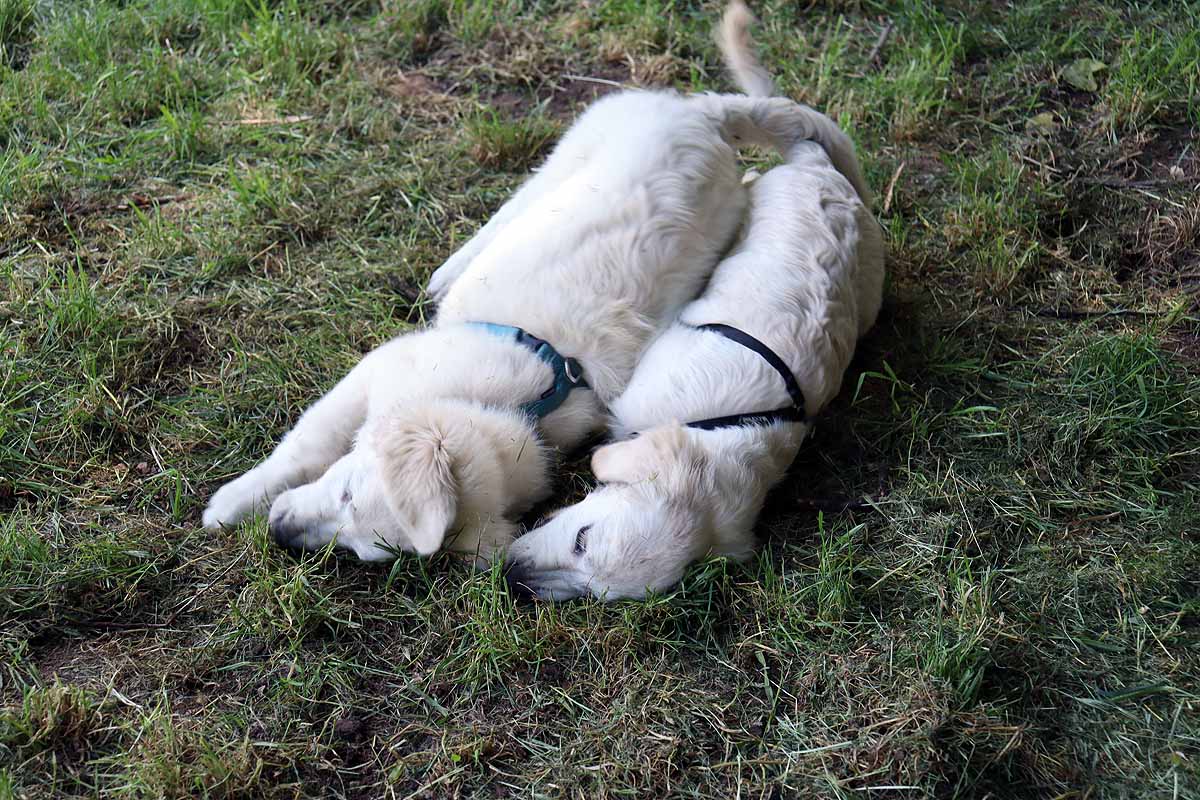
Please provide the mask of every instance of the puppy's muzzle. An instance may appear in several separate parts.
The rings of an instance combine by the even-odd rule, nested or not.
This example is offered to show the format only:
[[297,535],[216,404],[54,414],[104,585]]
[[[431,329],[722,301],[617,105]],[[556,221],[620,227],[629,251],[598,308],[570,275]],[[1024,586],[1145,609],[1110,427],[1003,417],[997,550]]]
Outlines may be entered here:
[[283,515],[277,519],[271,519],[268,524],[269,531],[277,545],[290,549],[300,549],[303,538],[304,530],[302,526],[296,524],[290,513]]
[[517,601],[531,601],[537,599],[537,593],[529,586],[530,578],[529,571],[518,561],[507,561],[504,568],[503,576],[511,594]]

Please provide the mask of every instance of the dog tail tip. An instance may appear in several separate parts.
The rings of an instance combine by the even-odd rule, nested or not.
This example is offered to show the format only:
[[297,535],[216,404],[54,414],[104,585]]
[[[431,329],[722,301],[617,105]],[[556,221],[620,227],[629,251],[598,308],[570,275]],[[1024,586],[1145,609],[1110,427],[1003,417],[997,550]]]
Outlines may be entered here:
[[736,83],[743,92],[751,96],[771,96],[775,94],[775,86],[771,77],[759,62],[753,51],[750,29],[757,21],[743,0],[732,0],[726,8],[717,31],[717,39],[720,51]]

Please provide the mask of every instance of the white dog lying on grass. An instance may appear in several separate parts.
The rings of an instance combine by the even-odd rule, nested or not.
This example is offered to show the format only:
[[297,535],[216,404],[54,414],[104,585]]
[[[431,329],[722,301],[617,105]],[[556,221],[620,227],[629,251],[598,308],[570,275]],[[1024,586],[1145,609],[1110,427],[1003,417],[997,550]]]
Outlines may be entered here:
[[[367,560],[392,558],[398,550],[429,554],[443,547],[487,560],[513,540],[516,516],[548,496],[551,448],[571,449],[604,425],[603,407],[623,390],[645,345],[696,295],[735,236],[746,206],[734,149],[741,142],[767,145],[788,153],[802,140],[815,140],[861,185],[850,142],[826,116],[782,98],[717,95],[681,96],[672,92],[623,92],[597,102],[572,127],[542,167],[479,233],[433,275],[429,289],[442,300],[434,328],[397,338],[371,353],[337,386],[307,411],[266,461],[216,492],[202,518],[207,528],[234,523],[268,505],[270,530],[280,544],[317,549],[333,540]],[[743,86],[760,86],[744,37],[725,41],[725,54]]]
[[593,473],[603,486],[516,541],[509,553],[506,577],[514,587],[546,599],[561,600],[588,594],[607,600],[640,596],[675,585],[688,564],[710,553],[743,560],[753,553],[753,527],[767,493],[784,475],[810,426],[808,421],[837,393],[859,337],[873,325],[880,306],[884,267],[882,234],[863,199],[819,147],[803,141],[790,150],[787,164],[771,170],[752,184],[748,228],[734,252],[720,264],[703,296],[685,308],[679,321],[654,343],[639,364],[628,388],[613,404],[615,434],[631,438],[600,448],[592,458]]

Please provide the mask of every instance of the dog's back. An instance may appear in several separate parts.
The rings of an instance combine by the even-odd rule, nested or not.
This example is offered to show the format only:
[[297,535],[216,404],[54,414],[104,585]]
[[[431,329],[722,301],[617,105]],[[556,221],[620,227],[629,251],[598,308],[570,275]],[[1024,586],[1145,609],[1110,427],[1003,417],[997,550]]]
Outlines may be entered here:
[[742,329],[766,343],[787,362],[807,394],[810,413],[815,413],[839,391],[842,374],[848,365],[858,338],[873,325],[881,303],[883,275],[883,248],[880,228],[849,182],[833,166],[820,146],[806,142],[799,144],[791,160],[760,177],[751,188],[749,221],[741,243],[719,266],[703,296],[685,309],[680,319],[687,324],[722,322]]
[[439,324],[478,319],[524,327],[583,361],[592,384],[606,401],[623,388],[645,343],[699,291],[719,257],[734,237],[746,205],[733,148],[721,137],[719,126],[692,99],[665,92],[625,92],[600,101],[579,120],[547,161],[546,170],[568,165],[564,178],[552,190],[537,198],[479,254],[450,290],[439,311]]
[[613,404],[619,434],[672,420],[697,419],[784,404],[788,399],[778,375],[767,363],[718,335],[698,332],[691,326],[718,323],[734,326],[760,340],[783,359],[804,391],[809,415],[817,413],[839,390],[858,338],[873,325],[881,303],[883,276],[883,246],[880,228],[847,179],[836,170],[820,146],[804,142],[795,147],[790,162],[771,170],[752,184],[747,226],[731,254],[720,263],[703,295],[683,309],[679,322],[660,337],[645,354],[627,392]]
[[732,73],[749,96],[708,94],[684,97],[672,92],[622,92],[599,101],[571,128],[540,170],[466,249],[431,277],[432,291],[442,296],[438,324],[477,320],[522,327],[581,361],[597,396],[607,404],[625,387],[644,346],[698,292],[744,216],[746,192],[740,183],[734,149],[745,144],[766,145],[788,156],[805,141],[816,142],[864,198],[868,192],[848,137],[827,116],[784,98],[768,96],[772,83],[754,55],[747,29],[753,18],[739,1],[729,7],[720,29],[719,44]]

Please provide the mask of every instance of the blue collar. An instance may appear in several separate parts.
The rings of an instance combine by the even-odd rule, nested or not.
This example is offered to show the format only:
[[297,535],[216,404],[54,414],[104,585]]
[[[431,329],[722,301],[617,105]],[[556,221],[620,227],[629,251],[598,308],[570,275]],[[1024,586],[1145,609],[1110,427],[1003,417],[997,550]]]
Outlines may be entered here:
[[544,418],[562,405],[571,391],[577,388],[588,388],[581,366],[575,358],[561,356],[549,343],[517,327],[513,326],[482,322],[468,322],[467,325],[480,328],[492,335],[518,344],[529,349],[551,368],[553,375],[553,383],[539,398],[521,405],[521,410],[534,419]]

